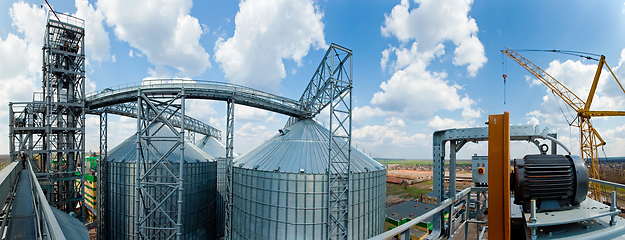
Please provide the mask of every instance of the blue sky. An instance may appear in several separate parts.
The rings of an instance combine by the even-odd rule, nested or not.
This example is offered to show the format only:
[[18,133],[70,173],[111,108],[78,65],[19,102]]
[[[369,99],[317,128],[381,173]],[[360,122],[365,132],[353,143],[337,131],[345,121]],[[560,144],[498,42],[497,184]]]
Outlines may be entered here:
[[[590,1],[474,1],[453,0],[437,1],[285,1],[275,0],[221,1],[57,1],[51,0],[53,9],[86,19],[86,37],[88,92],[116,85],[152,78],[185,78],[237,83],[295,99],[300,97],[330,43],[336,43],[353,50],[354,98],[353,140],[379,157],[430,159],[431,155],[431,133],[440,129],[483,126],[489,115],[510,111],[511,124],[538,124],[558,133],[560,139],[579,155],[579,132],[567,124],[575,114],[527,72],[511,60],[503,59],[500,50],[507,46],[513,49],[563,49],[602,54],[620,79],[625,79],[625,2],[619,1],[594,2]],[[0,9],[0,134],[7,136],[7,105],[9,101],[30,101],[33,92],[41,89],[41,50],[46,14],[41,1],[1,1]],[[585,99],[596,68],[596,62],[572,56],[550,53],[520,52]],[[287,116],[241,106],[236,108],[235,152],[244,153],[276,133],[285,123]],[[625,156],[625,117],[594,118],[593,123],[608,143],[604,148],[606,156]],[[604,73],[593,106],[594,110],[625,110],[625,93]],[[188,114],[221,129],[225,128],[225,102],[193,100],[188,102]],[[109,146],[114,146],[135,132],[134,119],[110,117]],[[87,150],[97,150],[98,118],[87,117]],[[460,158],[487,153],[487,143],[467,145],[459,154]],[[512,158],[536,152],[536,147],[527,143],[513,143]],[[7,137],[0,139],[0,152],[8,152]],[[503,72],[508,75],[505,105],[504,100]],[[329,118],[322,113],[317,120],[327,123]]]

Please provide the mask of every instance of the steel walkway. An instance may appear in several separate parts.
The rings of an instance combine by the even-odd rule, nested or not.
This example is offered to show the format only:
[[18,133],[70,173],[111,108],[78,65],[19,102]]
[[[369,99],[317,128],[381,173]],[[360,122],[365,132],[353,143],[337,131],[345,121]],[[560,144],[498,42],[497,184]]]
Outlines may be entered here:
[[20,177],[17,186],[14,203],[11,212],[11,219],[8,223],[7,239],[36,239],[36,231],[35,224],[36,218],[33,205],[33,195],[32,193],[30,179],[28,170],[25,169],[20,171]]
[[140,89],[141,93],[149,97],[157,97],[170,98],[179,95],[183,88],[186,99],[201,99],[227,101],[228,99],[233,98],[236,104],[244,105],[271,111],[298,118],[308,118],[312,117],[314,113],[305,109],[303,105],[300,101],[264,92],[244,86],[234,84],[210,81],[204,81],[180,79],[163,79],[159,80],[149,80],[121,85],[91,93],[86,95],[86,107],[90,110],[136,101]]

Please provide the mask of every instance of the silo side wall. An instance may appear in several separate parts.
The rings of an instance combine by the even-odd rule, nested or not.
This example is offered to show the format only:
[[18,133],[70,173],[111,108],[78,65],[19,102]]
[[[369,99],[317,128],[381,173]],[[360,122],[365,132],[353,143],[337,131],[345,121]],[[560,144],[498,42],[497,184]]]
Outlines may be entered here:
[[224,226],[225,222],[225,206],[224,199],[226,199],[226,164],[227,166],[226,158],[216,158],[217,162],[217,190],[216,213],[216,219],[215,223],[217,236],[223,236],[225,231]]
[[381,234],[384,230],[386,199],[386,170],[360,173],[350,175],[351,179],[350,217],[352,220],[349,227],[351,239],[366,239]]
[[[235,167],[233,171],[233,239],[325,239],[327,228],[327,174],[309,174],[260,171]],[[351,239],[365,239],[382,233],[384,229],[386,180],[385,171],[381,171],[351,174],[352,180],[350,211],[351,218],[350,231]]]
[[[183,206],[182,233],[182,239],[215,239],[216,233],[214,226],[216,198],[216,175],[217,169],[216,162],[199,162],[197,163],[185,163],[184,170],[183,194],[184,198]],[[131,162],[109,162],[107,184],[109,192],[106,197],[108,205],[105,212],[107,215],[106,230],[110,239],[135,239],[135,178],[136,164]],[[174,210],[166,204],[162,208],[171,214]],[[166,175],[163,169],[157,169],[156,175]],[[173,200],[177,203],[177,193],[175,193]],[[160,196],[153,191],[152,196]],[[157,211],[155,217],[161,216],[165,220]],[[160,179],[152,179],[158,182]]]

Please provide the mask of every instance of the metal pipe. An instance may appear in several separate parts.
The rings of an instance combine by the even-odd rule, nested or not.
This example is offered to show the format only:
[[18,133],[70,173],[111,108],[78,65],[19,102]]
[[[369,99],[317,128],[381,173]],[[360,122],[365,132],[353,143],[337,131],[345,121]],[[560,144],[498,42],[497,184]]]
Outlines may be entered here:
[[533,199],[531,201],[531,215],[530,220],[532,223],[536,223],[537,222],[536,213],[536,201],[537,200]]
[[[465,205],[465,220],[466,224],[464,224],[464,239],[467,240],[468,234],[468,222],[470,206],[470,199],[471,193],[470,193],[468,194],[467,195]],[[477,211],[477,208],[476,209]]]
[[483,237],[486,229],[488,229],[488,226],[484,226],[482,229],[482,230],[478,239],[481,240]]

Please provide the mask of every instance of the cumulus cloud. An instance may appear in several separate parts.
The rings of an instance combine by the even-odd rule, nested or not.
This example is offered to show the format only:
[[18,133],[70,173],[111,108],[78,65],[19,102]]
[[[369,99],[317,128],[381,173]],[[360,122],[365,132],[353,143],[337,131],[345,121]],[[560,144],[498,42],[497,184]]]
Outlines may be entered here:
[[453,64],[457,66],[467,65],[467,69],[470,76],[475,76],[478,69],[482,67],[487,60],[485,54],[484,47],[477,37],[478,27],[476,21],[467,14],[471,11],[472,0],[448,0],[444,1],[428,0],[415,0],[416,6],[411,9],[409,0],[402,0],[401,4],[397,5],[392,9],[391,13],[386,15],[384,25],[381,27],[382,35],[387,37],[394,36],[399,40],[405,43],[414,40],[418,42],[423,52],[435,51],[438,45],[447,41],[452,41],[455,46]]
[[402,52],[398,55],[405,55],[411,60],[398,60],[397,65],[405,68],[396,71],[390,79],[380,85],[382,91],[375,93],[371,101],[372,105],[385,111],[397,113],[417,121],[421,121],[430,118],[433,114],[441,109],[452,111],[458,109],[467,109],[463,112],[463,116],[468,119],[480,116],[479,111],[471,108],[476,103],[468,95],[462,96],[457,92],[463,88],[457,84],[453,84],[446,80],[447,76],[447,72],[433,72],[425,69],[434,55],[430,54],[421,54],[417,53],[416,42],[412,49],[405,53]]
[[354,141],[361,143],[367,146],[371,146],[392,145],[402,147],[421,145],[427,145],[429,138],[424,134],[418,133],[411,135],[400,129],[406,126],[402,119],[392,117],[386,119],[387,123],[384,125],[369,125],[353,130],[352,135]]
[[115,61],[114,56],[110,56],[110,46],[108,34],[103,27],[104,16],[100,10],[101,9],[96,9],[86,0],[76,0],[75,3],[77,10],[74,16],[85,20],[85,47],[87,62],[101,62],[108,60]]
[[[23,102],[32,101],[33,92],[37,90],[37,83],[39,83],[41,78],[41,66],[43,38],[45,27],[46,15],[44,10],[35,5],[30,5],[23,2],[12,3],[9,13],[12,19],[12,25],[22,37],[10,33],[3,39],[0,35],[0,79],[0,134],[8,137],[8,102]],[[0,152],[7,153],[9,145],[6,138],[0,138]]]
[[445,42],[449,40],[456,44],[454,65],[468,65],[469,75],[474,75],[477,71],[486,61],[483,47],[477,36],[477,24],[468,14],[472,1],[451,1],[435,2],[427,0],[421,1],[416,1],[416,6],[412,10],[409,1],[405,0],[393,8],[390,14],[386,15],[385,21],[381,28],[382,35],[389,37],[395,37],[402,43],[398,46],[391,46],[383,51],[380,63],[382,70],[388,69],[392,75],[390,79],[380,85],[381,91],[375,93],[371,101],[372,106],[380,109],[386,113],[398,114],[402,117],[417,121],[424,121],[433,117],[436,112],[442,109],[450,111],[461,110],[464,120],[469,120],[481,117],[482,110],[473,108],[475,101],[465,94],[460,93],[463,87],[449,80],[447,72],[443,70],[439,72],[428,70],[431,61],[445,55]]
[[377,108],[372,108],[369,106],[365,106],[363,107],[354,107],[352,115],[352,123],[355,125],[360,126],[366,124],[366,123],[369,119],[370,118],[376,116],[383,116],[386,114],[381,109]]
[[453,119],[447,118],[442,118],[438,116],[436,116],[430,120],[427,126],[435,130],[451,129],[456,128],[464,128],[472,126],[472,122],[462,121],[458,121]]
[[180,72],[176,75],[189,76],[196,76],[201,74],[210,66],[209,55],[199,42],[202,32],[198,19],[189,15],[192,5],[191,0],[177,1],[150,1],[146,0],[136,1],[106,0],[108,1],[99,1],[95,4],[102,12],[106,18],[107,24],[113,28],[117,38],[128,43],[132,47],[146,55],[148,60],[157,67],[162,66],[171,66]]
[[236,15],[234,36],[228,39],[220,38],[215,45],[215,59],[220,65],[226,77],[232,82],[267,91],[276,92],[282,79],[286,77],[286,73],[283,60],[290,59],[300,65],[303,57],[307,55],[311,46],[316,49],[325,48],[323,14],[313,2],[309,0],[288,1],[284,0],[248,0],[240,2],[239,11]]

